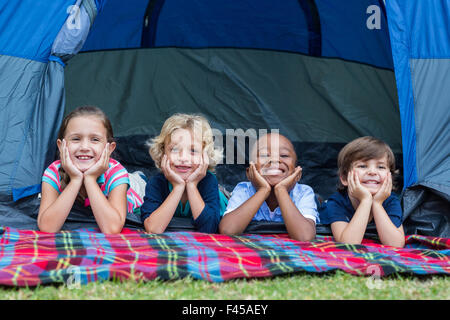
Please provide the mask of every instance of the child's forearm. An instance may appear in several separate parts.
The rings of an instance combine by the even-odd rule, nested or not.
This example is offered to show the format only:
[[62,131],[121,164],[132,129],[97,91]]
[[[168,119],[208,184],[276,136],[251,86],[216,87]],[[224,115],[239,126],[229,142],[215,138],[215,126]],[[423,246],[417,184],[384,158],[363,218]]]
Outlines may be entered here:
[[285,224],[287,230],[290,237],[293,239],[301,241],[310,241],[314,239],[316,235],[316,230],[314,221],[310,219],[305,218],[298,209],[293,202],[286,188],[275,188],[275,195],[277,199]]
[[192,183],[187,183],[186,185],[186,189],[191,211],[193,216],[194,220],[198,218],[198,217],[202,212],[205,206],[205,204],[201,195],[196,185]]
[[340,234],[333,234],[335,238],[338,242],[341,242],[353,244],[361,244],[366,230],[370,214],[372,203],[372,199],[363,199],[360,203],[351,220]]
[[383,207],[380,203],[374,201],[372,206],[372,210],[375,222],[378,235],[380,240],[382,244],[391,246],[400,247],[404,247],[405,243],[405,239],[404,232],[402,227],[398,228],[394,225]]
[[235,210],[224,215],[219,225],[219,232],[223,234],[236,235],[241,234],[246,228],[253,218],[256,213],[259,209],[270,193],[270,190],[266,190],[261,188],[251,197]]
[[72,208],[83,182],[82,179],[72,179],[69,183],[64,189],[61,194],[58,195],[54,202],[50,204],[47,208],[43,208],[45,200],[44,189],[42,197],[41,205],[37,221],[39,230],[46,232],[56,232],[60,231]]
[[[125,202],[122,201],[121,208],[117,208],[112,205],[111,204],[101,190],[95,178],[85,177],[84,184],[90,203],[94,217],[102,233],[111,234],[115,234],[120,233],[125,222],[126,210],[126,190],[125,193]],[[115,187],[120,188],[121,186]]]
[[145,219],[144,224],[145,230],[150,233],[157,233],[155,234],[163,233],[172,219],[175,212],[184,192],[184,185],[175,185],[171,192],[160,206],[154,211],[153,211],[149,217]]

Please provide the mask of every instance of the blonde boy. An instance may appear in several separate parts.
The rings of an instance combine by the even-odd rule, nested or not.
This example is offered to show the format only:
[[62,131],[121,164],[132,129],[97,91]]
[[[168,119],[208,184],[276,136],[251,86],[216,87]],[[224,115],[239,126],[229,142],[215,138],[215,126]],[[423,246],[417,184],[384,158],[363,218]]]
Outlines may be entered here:
[[214,142],[211,128],[208,122],[203,116],[187,114],[175,114],[166,120],[159,135],[151,140],[149,152],[157,167],[161,172],[151,178],[147,185],[143,204],[141,208],[141,219],[147,232],[154,233],[163,233],[174,216],[190,218],[197,231],[208,233],[216,233],[220,218],[220,208],[218,183],[215,175],[211,173],[222,155],[220,151],[214,149]]

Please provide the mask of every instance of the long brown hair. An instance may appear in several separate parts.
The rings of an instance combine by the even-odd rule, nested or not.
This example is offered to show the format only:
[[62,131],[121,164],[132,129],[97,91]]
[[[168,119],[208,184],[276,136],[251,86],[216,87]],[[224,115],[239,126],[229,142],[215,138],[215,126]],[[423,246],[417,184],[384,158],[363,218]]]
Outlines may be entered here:
[[[71,120],[78,117],[88,117],[92,116],[97,118],[101,120],[106,130],[107,140],[109,143],[114,142],[113,129],[110,121],[104,112],[99,108],[95,106],[80,106],[75,109],[68,114],[63,120],[60,128],[58,134],[57,138],[62,141],[65,135],[67,127],[70,121]],[[69,176],[60,166],[59,172],[61,179],[61,189],[63,190],[67,185],[71,181]],[[78,194],[77,200],[83,201],[87,196]]]

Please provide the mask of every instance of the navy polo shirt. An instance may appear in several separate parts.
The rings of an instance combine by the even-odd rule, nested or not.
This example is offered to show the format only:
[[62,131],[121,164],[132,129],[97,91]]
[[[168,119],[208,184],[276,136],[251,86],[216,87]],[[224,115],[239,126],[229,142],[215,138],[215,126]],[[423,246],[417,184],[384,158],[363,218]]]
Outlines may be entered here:
[[[344,194],[337,192],[330,196],[327,202],[323,203],[319,211],[320,220],[322,224],[329,224],[338,221],[350,222],[356,210],[353,207],[350,199],[347,193]],[[394,225],[398,228],[402,223],[402,210],[399,198],[396,195],[392,194],[383,202],[383,207]]]
[[[212,233],[216,233],[220,220],[220,205],[218,183],[215,175],[208,171],[205,177],[197,185],[198,190],[205,204],[204,209],[196,219],[193,219],[192,213],[190,209],[189,202],[185,203],[184,210],[180,202],[173,216],[182,217],[190,217],[194,226],[199,232]],[[141,206],[141,219],[142,223],[157,209],[158,209],[171,192],[171,187],[169,182],[162,173],[158,173],[150,179],[146,186],[143,206]]]

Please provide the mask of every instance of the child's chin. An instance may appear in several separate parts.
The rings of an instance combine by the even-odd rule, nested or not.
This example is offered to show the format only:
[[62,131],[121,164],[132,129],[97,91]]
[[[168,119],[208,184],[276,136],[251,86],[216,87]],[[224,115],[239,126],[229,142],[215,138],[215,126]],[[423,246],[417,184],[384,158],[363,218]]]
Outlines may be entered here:
[[272,187],[276,186],[276,185],[284,179],[284,177],[276,176],[266,176],[265,179],[269,184]]
[[186,181],[189,176],[190,176],[192,172],[177,172],[177,173],[182,179]]
[[89,170],[92,166],[92,165],[90,166],[77,166],[78,170],[83,173]]
[[373,197],[378,192],[380,188],[379,187],[375,188],[370,188],[366,187],[366,188],[371,194]]

